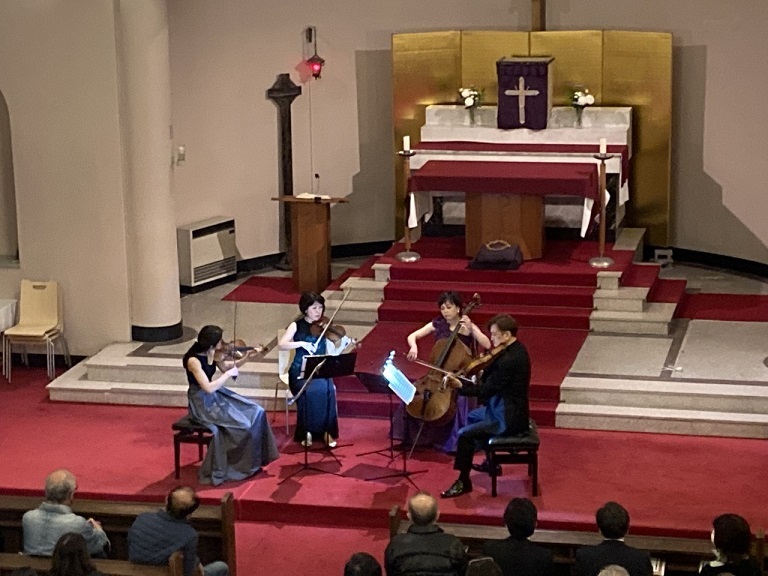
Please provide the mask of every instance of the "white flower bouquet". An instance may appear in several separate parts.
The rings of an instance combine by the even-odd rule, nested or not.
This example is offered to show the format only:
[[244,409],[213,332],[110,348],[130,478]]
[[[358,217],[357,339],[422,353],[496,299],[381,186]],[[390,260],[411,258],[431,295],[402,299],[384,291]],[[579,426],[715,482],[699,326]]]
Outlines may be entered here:
[[590,94],[588,88],[582,88],[573,90],[571,97],[571,106],[576,110],[576,126],[581,128],[582,124],[583,109],[592,105],[596,102],[594,96]]

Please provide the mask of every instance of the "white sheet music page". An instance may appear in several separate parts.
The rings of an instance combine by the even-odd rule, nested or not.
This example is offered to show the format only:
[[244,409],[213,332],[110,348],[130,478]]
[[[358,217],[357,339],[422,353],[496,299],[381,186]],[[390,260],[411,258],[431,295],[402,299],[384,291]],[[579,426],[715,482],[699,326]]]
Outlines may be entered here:
[[416,388],[404,374],[392,363],[390,358],[385,364],[382,370],[382,374],[388,383],[388,386],[406,405],[411,403],[416,393]]

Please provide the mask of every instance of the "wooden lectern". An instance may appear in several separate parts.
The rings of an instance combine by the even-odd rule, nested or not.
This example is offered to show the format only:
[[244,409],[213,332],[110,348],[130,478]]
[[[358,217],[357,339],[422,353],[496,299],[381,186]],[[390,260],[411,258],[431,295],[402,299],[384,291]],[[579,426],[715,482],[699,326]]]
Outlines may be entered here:
[[330,264],[330,204],[349,202],[344,198],[336,198],[322,197],[304,198],[291,196],[273,197],[272,200],[287,203],[290,207],[291,221],[291,249],[293,280],[299,292],[310,291],[321,293],[331,281]]

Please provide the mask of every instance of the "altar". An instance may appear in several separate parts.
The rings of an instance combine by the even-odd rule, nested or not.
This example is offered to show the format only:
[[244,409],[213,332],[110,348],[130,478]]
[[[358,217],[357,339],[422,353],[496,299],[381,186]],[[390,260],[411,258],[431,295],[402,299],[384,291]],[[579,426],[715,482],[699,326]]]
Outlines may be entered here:
[[[467,256],[473,255],[480,243],[493,239],[485,236],[499,233],[499,209],[520,210],[520,202],[510,204],[509,197],[534,198],[520,201],[529,204],[527,215],[525,225],[529,233],[528,259],[541,256],[533,236],[540,235],[543,249],[543,228],[551,207],[556,211],[570,207],[582,236],[586,234],[598,196],[596,181],[598,161],[593,156],[598,153],[600,140],[606,139],[608,153],[614,157],[606,162],[607,173],[615,175],[618,183],[615,200],[616,224],[620,223],[629,197],[628,175],[632,151],[631,107],[591,107],[584,110],[582,127],[575,127],[576,113],[572,107],[554,107],[546,130],[535,131],[527,129],[501,130],[496,127],[496,107],[488,106],[476,109],[473,122],[464,106],[435,105],[427,107],[425,125],[421,128],[420,143],[413,147],[417,154],[411,158],[411,177],[408,189],[413,192],[414,219],[430,219],[434,197],[467,200]],[[506,191],[507,200],[489,200],[494,207],[484,207],[482,215],[472,208],[483,198]],[[505,163],[504,179],[500,179],[501,170],[497,169],[487,178],[481,177],[494,162]],[[490,216],[498,221],[487,230],[478,231],[477,227]],[[461,162],[461,178],[451,178],[450,173],[458,171],[459,165],[451,167],[450,162]],[[484,185],[495,187],[487,194],[482,194]],[[480,161],[475,170],[465,164]],[[470,182],[472,172],[478,177],[475,183]],[[508,241],[520,240],[512,236]]]

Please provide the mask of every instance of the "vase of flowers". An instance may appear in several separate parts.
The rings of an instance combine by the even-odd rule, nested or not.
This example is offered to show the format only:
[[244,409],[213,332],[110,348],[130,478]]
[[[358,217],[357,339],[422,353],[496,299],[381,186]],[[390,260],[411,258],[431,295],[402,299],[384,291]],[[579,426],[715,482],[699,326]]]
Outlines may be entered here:
[[468,88],[460,88],[458,91],[462,102],[465,108],[469,113],[470,123],[471,126],[475,126],[476,120],[476,110],[481,106],[483,98],[484,92],[483,90],[479,90],[474,87]]
[[593,105],[595,101],[594,96],[590,94],[588,89],[584,88],[580,88],[573,91],[571,97],[571,106],[575,109],[576,115],[576,127],[581,128],[582,126],[582,119],[584,108]]

